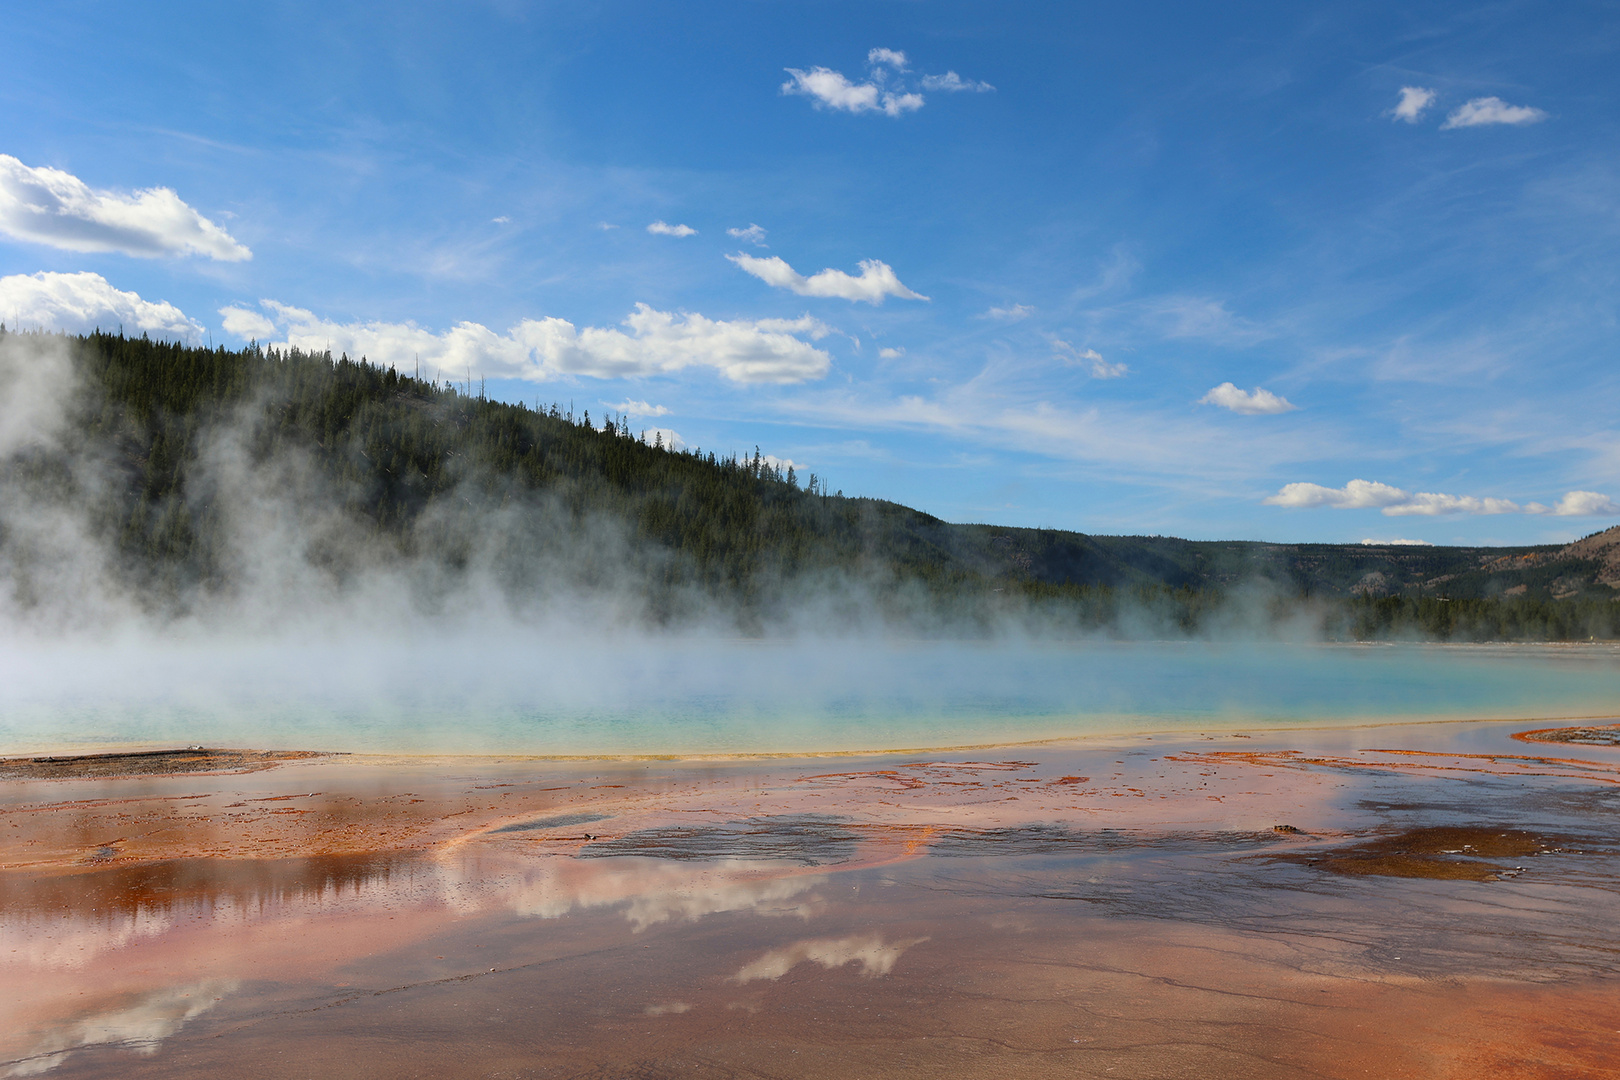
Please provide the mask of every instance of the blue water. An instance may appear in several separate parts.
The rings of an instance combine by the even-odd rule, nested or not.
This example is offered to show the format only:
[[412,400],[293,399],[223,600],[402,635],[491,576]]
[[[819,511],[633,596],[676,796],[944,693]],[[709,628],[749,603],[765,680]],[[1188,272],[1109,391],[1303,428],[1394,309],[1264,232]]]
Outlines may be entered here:
[[203,643],[165,649],[135,646],[50,651],[11,648],[0,654],[0,753],[15,753],[141,745],[195,744],[415,753],[696,754],[863,750],[1002,743],[1114,732],[1337,724],[1400,719],[1591,717],[1620,714],[1620,653],[1609,647],[1280,646],[1179,643],[771,643],[696,641],[614,643],[492,639],[391,645],[327,641],[267,647]]

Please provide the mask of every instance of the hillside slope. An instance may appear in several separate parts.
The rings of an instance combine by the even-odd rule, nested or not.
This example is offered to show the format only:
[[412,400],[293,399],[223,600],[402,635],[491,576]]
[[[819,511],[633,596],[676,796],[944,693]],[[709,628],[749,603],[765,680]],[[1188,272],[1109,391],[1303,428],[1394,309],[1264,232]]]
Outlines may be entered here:
[[747,457],[647,446],[619,419],[497,402],[360,361],[292,351],[203,349],[104,334],[81,338],[0,332],[0,374],[17,386],[0,433],[0,572],[13,613],[121,603],[173,615],[227,598],[341,594],[380,577],[425,609],[447,604],[475,578],[514,606],[609,594],[633,617],[665,622],[715,614],[753,625],[812,604],[827,610],[877,609],[903,621],[941,615],[983,621],[1015,602],[1038,604],[1095,624],[1115,618],[1122,603],[1175,608],[1169,618],[1184,627],[1237,591],[1305,602],[1368,603],[1378,598],[1598,603],[1620,583],[1620,529],[1565,547],[1474,548],[1199,541],[950,523],[893,502],[827,494],[823,480],[779,472],[756,450]]

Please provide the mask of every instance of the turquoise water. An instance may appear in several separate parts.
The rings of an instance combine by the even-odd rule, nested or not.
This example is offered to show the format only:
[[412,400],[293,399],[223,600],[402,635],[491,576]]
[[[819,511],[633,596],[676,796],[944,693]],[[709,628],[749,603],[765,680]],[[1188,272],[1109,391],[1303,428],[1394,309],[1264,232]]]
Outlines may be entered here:
[[392,752],[579,754],[697,754],[891,749],[1012,742],[1116,732],[1336,724],[1401,719],[1589,717],[1620,714],[1620,653],[1610,647],[1279,646],[1178,643],[965,643],[661,641],[601,642],[489,640],[391,645],[330,641],[266,647],[201,643],[169,649],[135,646],[64,650],[9,648],[0,655],[0,752],[17,753],[155,744],[197,744]]

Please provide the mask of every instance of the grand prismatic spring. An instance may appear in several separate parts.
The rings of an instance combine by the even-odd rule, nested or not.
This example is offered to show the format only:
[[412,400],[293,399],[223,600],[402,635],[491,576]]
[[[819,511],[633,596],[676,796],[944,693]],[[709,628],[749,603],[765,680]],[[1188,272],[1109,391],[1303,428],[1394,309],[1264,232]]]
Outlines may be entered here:
[[1620,1080],[1620,1],[712,0],[37,1],[4,5],[0,41],[0,1080]]
[[[421,722],[408,747],[384,745],[354,709],[332,706],[319,725],[258,728],[260,747],[242,751],[263,702],[243,704],[215,731],[191,709],[161,709],[139,691],[76,731],[78,743],[4,761],[0,927],[5,1075],[74,1077],[661,1076],[1600,1076],[1614,1073],[1620,731],[1599,707],[1614,700],[1620,657],[1609,648],[1400,649],[1082,645],[1026,650],[917,645],[881,651],[889,687],[988,678],[1013,653],[1023,658],[966,713],[929,716],[928,696],[862,693],[859,663],[839,686],[827,653],[791,713],[771,717],[746,754],[715,752],[757,708],[696,676],[657,699],[664,719],[613,736],[615,710],[646,711],[627,689],[565,729],[568,754],[548,753],[547,726],[566,723],[520,698],[488,711],[520,753],[466,752],[491,731]],[[704,656],[758,665],[761,647],[711,645]],[[152,750],[185,729],[195,750]],[[1017,726],[992,724],[997,693]],[[1159,685],[1133,709],[1126,686]],[[1346,700],[1348,680],[1385,689]],[[20,713],[71,706],[36,696]]]

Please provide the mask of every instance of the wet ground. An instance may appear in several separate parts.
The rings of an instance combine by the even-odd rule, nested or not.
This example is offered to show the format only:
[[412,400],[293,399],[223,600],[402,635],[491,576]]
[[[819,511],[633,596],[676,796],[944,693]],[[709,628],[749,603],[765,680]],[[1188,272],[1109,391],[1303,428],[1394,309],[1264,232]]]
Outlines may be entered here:
[[0,779],[106,778],[214,771],[254,771],[288,761],[325,756],[313,752],[217,749],[194,746],[186,748],[70,755],[0,758]]
[[79,1077],[868,1077],[921,1075],[1111,1077],[1620,1077],[1620,748],[1563,742],[1540,751],[1512,736],[1526,725],[1434,724],[1072,744],[924,756],[691,762],[308,758],[261,770],[0,783],[0,1075]]

